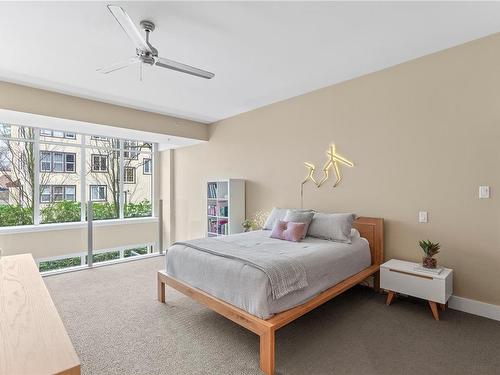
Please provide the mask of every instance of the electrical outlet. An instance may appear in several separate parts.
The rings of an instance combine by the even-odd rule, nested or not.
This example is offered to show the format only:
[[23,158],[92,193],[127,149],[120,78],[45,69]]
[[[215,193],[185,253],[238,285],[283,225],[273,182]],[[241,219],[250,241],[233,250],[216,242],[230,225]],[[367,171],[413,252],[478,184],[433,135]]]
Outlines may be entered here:
[[482,199],[486,199],[490,198],[490,187],[488,186],[480,186],[479,189],[479,198]]
[[427,223],[428,221],[428,215],[427,211],[420,211],[419,214],[419,223]]

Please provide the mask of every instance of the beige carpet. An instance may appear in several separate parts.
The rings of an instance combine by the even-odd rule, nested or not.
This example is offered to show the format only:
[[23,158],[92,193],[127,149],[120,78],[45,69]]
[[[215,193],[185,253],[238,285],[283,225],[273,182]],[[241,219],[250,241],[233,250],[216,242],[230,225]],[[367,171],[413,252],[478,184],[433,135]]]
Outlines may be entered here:
[[[167,287],[167,306],[156,301],[156,271],[163,267],[163,257],[159,257],[44,278],[82,363],[83,375],[125,374],[260,374],[258,363],[258,337]],[[413,299],[399,299],[390,307],[385,306],[383,297],[361,287],[350,291],[313,311],[277,332],[277,373],[284,375],[307,374],[406,374],[500,374],[500,323],[452,310],[447,310],[439,323],[433,320],[426,304]]]

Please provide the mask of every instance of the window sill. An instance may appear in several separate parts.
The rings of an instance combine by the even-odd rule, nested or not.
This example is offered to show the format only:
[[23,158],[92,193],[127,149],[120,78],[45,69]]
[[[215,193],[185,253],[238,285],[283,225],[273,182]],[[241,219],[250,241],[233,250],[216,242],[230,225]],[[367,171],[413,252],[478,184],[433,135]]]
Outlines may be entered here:
[[[82,229],[87,227],[88,223],[84,222],[58,223],[51,224],[29,225],[22,226],[2,227],[0,229],[0,234],[4,234],[27,233],[49,231],[61,230]],[[121,219],[99,220],[93,221],[93,227],[100,227],[132,224],[155,223],[159,222],[157,217],[142,217],[140,218],[127,218]]]

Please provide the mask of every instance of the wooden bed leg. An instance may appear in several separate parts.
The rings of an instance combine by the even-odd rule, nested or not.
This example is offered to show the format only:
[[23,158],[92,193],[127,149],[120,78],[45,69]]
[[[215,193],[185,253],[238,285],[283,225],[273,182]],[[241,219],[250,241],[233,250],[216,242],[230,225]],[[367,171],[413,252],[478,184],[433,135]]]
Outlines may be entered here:
[[260,335],[260,367],[263,372],[267,375],[275,375],[275,334],[274,330],[270,329],[264,333]]
[[374,279],[373,280],[373,288],[375,292],[376,293],[380,293],[380,271],[377,271],[377,272],[373,274]]
[[160,275],[158,273],[158,283],[157,287],[158,291],[158,301],[165,303],[165,284],[161,279]]

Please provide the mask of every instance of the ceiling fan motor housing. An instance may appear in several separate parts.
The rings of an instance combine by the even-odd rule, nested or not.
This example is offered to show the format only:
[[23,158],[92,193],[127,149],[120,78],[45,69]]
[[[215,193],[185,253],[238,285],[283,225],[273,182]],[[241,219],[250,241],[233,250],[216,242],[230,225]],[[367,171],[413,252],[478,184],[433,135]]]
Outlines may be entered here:
[[151,32],[155,30],[155,24],[151,21],[147,20],[143,20],[139,22],[141,23],[140,24],[141,28],[148,32]]

